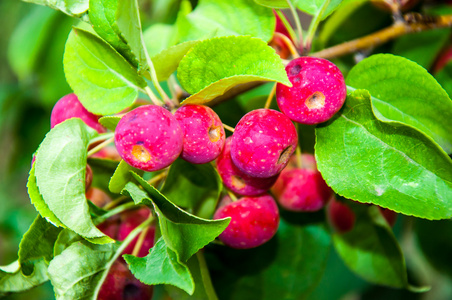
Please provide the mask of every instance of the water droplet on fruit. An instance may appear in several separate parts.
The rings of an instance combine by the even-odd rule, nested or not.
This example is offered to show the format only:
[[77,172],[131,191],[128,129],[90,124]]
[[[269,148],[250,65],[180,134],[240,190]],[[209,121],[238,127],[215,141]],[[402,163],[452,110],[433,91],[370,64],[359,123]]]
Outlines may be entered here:
[[323,93],[318,91],[316,92],[314,92],[311,96],[307,98],[305,102],[306,106],[310,109],[317,109],[322,108],[325,104],[325,97]]
[[141,162],[148,162],[151,158],[150,154],[149,153],[145,147],[139,144],[138,145],[134,145],[132,148],[132,154],[135,158]]

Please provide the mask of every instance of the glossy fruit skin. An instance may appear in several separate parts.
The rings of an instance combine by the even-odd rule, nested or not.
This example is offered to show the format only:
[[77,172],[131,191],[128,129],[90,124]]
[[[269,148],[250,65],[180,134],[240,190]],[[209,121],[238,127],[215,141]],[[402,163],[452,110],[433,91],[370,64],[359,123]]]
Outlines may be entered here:
[[124,115],[117,125],[115,132],[115,144],[119,154],[129,165],[142,170],[150,172],[160,170],[168,166],[175,161],[182,151],[183,143],[183,135],[179,123],[173,115],[164,108],[154,105],[145,105],[137,108]]
[[289,79],[293,86],[289,87],[280,83],[277,84],[276,93],[277,102],[280,110],[292,120],[299,123],[311,125],[321,123],[330,119],[334,114],[338,112],[345,102],[346,94],[346,87],[343,75],[335,65],[326,59],[311,57],[301,57],[291,61],[286,67],[286,71]]
[[214,219],[218,219],[232,217],[228,226],[219,237],[222,242],[228,246],[238,249],[247,249],[257,247],[263,244],[271,239],[277,231],[279,224],[279,212],[275,201],[270,195],[266,194],[258,197],[243,197],[234,202],[225,205],[219,208],[214,215]]
[[270,109],[258,109],[245,114],[238,123],[232,136],[231,151],[231,157],[233,162],[238,169],[249,176],[265,178],[271,177],[277,175],[286,166],[298,143],[298,136],[294,125],[285,115],[277,111]]
[[224,146],[225,140],[225,132],[221,121],[217,114],[208,106],[188,104],[179,108],[174,114],[180,125],[184,134],[184,140],[183,149],[181,154],[181,158],[191,163],[198,164],[202,164],[210,162],[216,159],[220,154]]
[[232,136],[226,139],[225,147],[216,162],[217,169],[225,186],[233,192],[245,196],[254,196],[262,194],[268,191],[278,178],[279,174],[268,178],[259,178],[250,176],[240,171],[234,164],[230,153]]
[[97,300],[147,300],[151,299],[153,292],[153,287],[142,283],[137,279],[133,275],[126,264],[122,260],[118,259],[113,264],[103,284],[100,289]]
[[100,133],[106,132],[106,130],[98,121],[99,117],[91,113],[85,109],[74,92],[63,97],[57,101],[52,110],[51,115],[51,128],[64,121],[71,118],[79,118],[86,124]]
[[287,210],[297,212],[311,212],[320,210],[324,207],[332,195],[332,191],[328,185],[326,184],[321,175],[317,170],[313,170],[298,168],[294,168],[294,169],[281,173],[280,177],[272,190],[279,204]]
[[355,213],[344,203],[341,202],[334,199],[331,199],[327,207],[327,211],[328,217],[332,226],[340,233],[345,233],[350,231],[353,229],[356,219]]

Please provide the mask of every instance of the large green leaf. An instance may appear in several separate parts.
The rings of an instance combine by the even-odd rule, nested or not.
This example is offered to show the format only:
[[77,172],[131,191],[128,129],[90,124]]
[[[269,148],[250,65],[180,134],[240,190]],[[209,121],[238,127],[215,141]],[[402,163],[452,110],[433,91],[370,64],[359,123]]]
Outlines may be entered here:
[[[258,4],[266,7],[275,8],[290,8],[290,5],[288,4],[288,0],[253,0]],[[290,0],[289,0],[289,1],[293,2]]]
[[159,81],[167,80],[172,73],[175,72],[180,62],[185,55],[192,47],[198,43],[198,41],[189,41],[170,47],[162,51],[151,58]]
[[90,21],[93,25],[94,30],[106,41],[121,54],[132,64],[136,67],[139,67],[141,71],[145,71],[149,70],[149,66],[146,57],[145,49],[143,45],[140,18],[136,0],[90,0]]
[[186,212],[175,205],[171,202],[157,190],[138,175],[132,172],[133,176],[144,189],[144,191],[138,186],[132,182],[127,183],[124,192],[128,193],[133,199],[136,204],[144,204],[154,208],[159,218],[161,232],[167,246],[176,253],[180,262],[185,262],[200,249],[216,238],[228,226],[230,219],[210,220],[200,218]]
[[200,0],[194,11],[188,14],[183,14],[178,17],[177,24],[179,35],[181,41],[196,40],[202,39],[213,34],[217,36],[246,35],[259,38],[266,42],[270,40],[272,37],[276,21],[271,9],[258,5],[252,0],[232,0],[228,1],[218,0]]
[[[297,8],[306,13],[314,16],[319,14],[325,4],[328,0],[312,0],[308,1],[302,0],[293,0],[294,3]],[[340,5],[342,0],[330,0],[328,6],[320,19],[324,19],[329,15]]]
[[[331,245],[331,238],[324,223],[297,224],[281,219],[280,226],[275,237],[265,244],[254,249],[250,249],[245,251],[232,249],[222,246],[211,247],[207,248],[206,258],[211,258],[208,262],[211,267],[212,278],[220,299],[233,300],[260,299],[264,300],[283,299],[309,299],[309,294],[315,287],[323,275]],[[302,215],[298,214],[294,217],[299,221],[308,219]]]
[[79,17],[83,15],[87,11],[89,7],[89,0],[23,0],[23,1],[32,3],[51,7],[53,9],[59,10],[68,15],[75,17]]
[[291,86],[281,60],[274,50],[261,40],[259,39],[246,36],[231,36],[211,39],[200,42],[187,53],[180,63],[177,75],[182,86],[190,93],[195,94],[186,99],[183,103],[194,103],[201,104],[209,101],[223,94],[231,88],[239,84],[254,81],[276,81]]
[[69,84],[79,98],[79,99],[86,109],[93,113],[103,115],[116,113],[124,109],[133,104],[138,95],[138,91],[147,85],[144,79],[138,75],[136,70],[117,52],[100,38],[89,32],[75,27],[70,34],[66,44],[64,59],[64,67],[67,80]]
[[128,164],[123,160],[122,159],[115,171],[109,182],[109,189],[112,193],[116,193],[119,194],[130,180],[134,179],[133,178],[130,172],[130,171],[134,171],[135,172],[141,176],[144,172],[131,166]]
[[35,173],[38,189],[47,206],[60,222],[70,229],[93,242],[100,243],[108,243],[113,241],[96,228],[91,219],[85,194],[85,180],[87,152],[87,148],[90,140],[96,133],[78,118],[72,118],[61,123],[56,126],[46,135],[37,152],[35,166]]
[[48,263],[52,260],[54,245],[61,229],[54,226],[38,215],[29,229],[23,236],[19,246],[19,253],[18,251],[19,261],[23,274],[27,276],[31,275],[34,270],[34,265],[38,262],[44,259]]
[[174,45],[174,33],[175,29],[174,25],[164,24],[158,23],[152,25],[146,29],[143,33],[143,38],[146,48],[148,52],[151,57],[156,55],[169,47],[169,46]]
[[117,248],[117,244],[96,245],[84,241],[80,241],[72,244],[52,260],[49,265],[48,274],[54,289],[55,295],[57,300],[66,299],[70,300],[75,299],[97,299],[97,294],[99,289],[102,284],[103,274],[107,272],[106,267],[114,257]]
[[443,68],[443,69],[436,73],[435,76],[436,80],[440,83],[447,93],[448,93],[449,97],[452,97],[452,62],[448,62]]
[[346,79],[346,83],[354,88],[368,90],[373,97],[372,102],[377,117],[385,121],[397,121],[413,127],[423,132],[434,139],[448,153],[452,153],[452,102],[446,92],[426,70],[408,59],[388,54],[378,54],[363,60],[351,69]]
[[28,276],[23,275],[20,266],[19,261],[16,261],[9,265],[5,266],[0,266],[0,297],[7,295],[9,293],[15,293],[24,291],[28,290],[45,282],[48,280],[47,271],[47,263],[43,260],[39,260],[34,266],[33,273]]
[[188,268],[184,263],[179,262],[177,255],[174,251],[167,247],[163,238],[160,238],[151,250],[150,254],[145,257],[141,258],[130,255],[124,255],[124,258],[129,265],[130,269],[136,278],[142,282],[149,285],[166,284],[173,285],[182,289],[188,293],[193,294],[195,288],[194,281]]
[[343,110],[334,118],[328,122],[316,128],[316,143],[315,150],[318,167],[328,185],[332,187],[335,192],[347,198],[366,203],[373,203],[400,213],[430,219],[440,219],[452,217],[452,161],[437,144],[420,132],[410,127],[397,122],[384,122],[379,120],[373,115],[370,96],[368,92],[363,90],[358,90],[348,95]]
[[368,281],[378,284],[399,288],[411,288],[408,282],[404,257],[393,233],[391,229],[381,214],[378,207],[372,206],[370,207],[357,204],[353,205],[357,218],[354,226],[352,230],[344,234],[337,233],[333,235],[334,246],[339,255],[350,269]]
[[210,164],[205,164],[197,165],[189,163],[181,159],[177,159],[171,166],[161,192],[169,199],[174,199],[173,203],[179,206],[190,210],[194,212],[199,216],[207,218],[211,218],[215,209],[222,187],[222,181],[214,167]]

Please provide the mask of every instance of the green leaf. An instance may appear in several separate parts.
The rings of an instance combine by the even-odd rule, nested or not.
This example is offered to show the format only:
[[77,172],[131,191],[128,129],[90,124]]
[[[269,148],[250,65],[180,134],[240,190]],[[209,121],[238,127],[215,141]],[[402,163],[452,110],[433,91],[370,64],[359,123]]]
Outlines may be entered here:
[[[255,299],[268,300],[279,299],[283,300],[296,299],[309,299],[309,294],[315,287],[323,275],[331,245],[331,238],[327,229],[324,224],[318,222],[307,224],[292,223],[282,219],[276,236],[264,245],[244,251],[217,246],[207,248],[206,257],[212,260],[208,262],[211,267],[212,278],[220,299],[231,300],[238,300]],[[298,222],[302,219],[306,219],[298,213],[295,217]]]
[[449,63],[444,66],[444,68],[437,73],[435,75],[436,80],[438,81],[448,94],[450,98],[451,96],[452,98],[452,63]]
[[452,102],[445,91],[427,71],[415,63],[404,58],[388,54],[378,54],[363,60],[351,69],[346,79],[346,83],[354,88],[368,90],[372,96],[372,102],[377,118],[383,121],[396,121],[413,127],[431,137],[448,153],[452,153]]
[[116,116],[105,116],[100,118],[99,119],[99,123],[106,128],[110,130],[114,131],[121,118],[122,117]]
[[351,231],[344,234],[333,234],[333,240],[336,251],[350,269],[363,278],[368,281],[377,284],[385,285],[397,288],[403,288],[414,289],[408,284],[405,262],[403,255],[395,237],[391,229],[379,211],[378,207],[372,206],[354,205],[354,210],[357,217],[354,227]]
[[167,198],[174,199],[173,203],[179,206],[196,212],[200,212],[200,208],[206,208],[200,217],[211,218],[215,209],[222,187],[222,181],[214,167],[210,164],[203,164],[199,165],[191,164],[179,158],[171,165],[164,185],[161,191]]
[[160,238],[151,250],[150,254],[145,257],[141,258],[130,255],[124,255],[124,258],[129,265],[130,269],[136,278],[142,282],[149,285],[166,284],[170,284],[182,289],[191,295],[194,291],[195,287],[193,279],[187,266],[179,261],[176,253],[166,246],[164,239]]
[[[309,1],[301,0],[293,0],[294,3],[297,8],[306,13],[314,16],[318,14],[327,0],[313,0]],[[323,14],[322,19],[324,19],[328,16],[341,4],[342,0],[331,0],[328,6]]]
[[185,104],[190,103],[203,104],[223,94],[231,88],[239,84],[254,81],[276,81],[291,86],[281,60],[274,50],[261,40],[246,36],[232,36],[211,39],[200,42],[187,53],[180,63],[177,75],[181,84],[189,93],[194,94],[183,102]]
[[0,297],[8,294],[9,293],[15,293],[25,291],[42,284],[48,280],[47,271],[47,265],[43,259],[35,263],[33,273],[28,276],[23,275],[20,268],[19,261],[16,261],[11,264],[7,266],[0,266]]
[[23,275],[29,276],[33,273],[35,264],[43,259],[48,263],[52,260],[54,245],[61,229],[54,226],[38,215],[28,230],[23,236],[19,246],[19,253],[18,251],[19,261]]
[[452,234],[452,220],[430,221],[427,220],[415,219],[415,232],[417,236],[417,246],[419,246],[424,255],[432,266],[439,271],[452,276],[452,258],[450,254],[452,251],[452,240],[449,238]]
[[55,215],[50,209],[44,200],[39,192],[38,188],[36,184],[35,169],[35,165],[34,163],[30,172],[27,184],[28,193],[32,204],[34,205],[39,214],[49,222],[58,227],[66,227]]
[[143,45],[140,18],[136,0],[90,0],[90,20],[93,25],[94,30],[106,41],[129,61],[133,65],[140,68],[140,71],[149,71],[149,66],[146,59],[145,49]]
[[414,33],[402,36],[395,41],[392,53],[396,55],[402,56],[417,63],[426,69],[430,69],[436,58],[445,44],[449,41],[449,37],[451,33],[451,28],[441,28],[443,29],[432,30]]
[[290,7],[287,0],[253,0],[258,4],[266,7],[275,8],[290,8]]
[[[173,25],[157,23],[152,25],[143,32],[143,38],[146,48],[148,52],[151,57],[156,55],[166,49],[173,44],[175,27]],[[155,62],[153,61],[153,62],[155,66]]]
[[133,178],[130,172],[130,171],[134,171],[135,172],[141,176],[144,172],[133,167],[128,164],[123,160],[121,160],[121,161],[115,171],[115,172],[111,178],[109,184],[109,190],[113,193],[119,194],[124,188],[128,182],[132,180]]
[[93,113],[103,115],[116,113],[124,109],[133,104],[138,95],[138,91],[145,87],[146,83],[143,78],[138,75],[136,70],[118,53],[110,46],[98,37],[93,34],[81,29],[74,28],[70,34],[66,44],[64,59],[64,67],[67,80],[71,87],[77,95],[79,99],[86,109]]
[[73,243],[76,242],[82,241],[83,239],[82,237],[72,231],[68,229],[63,229],[60,233],[55,243],[53,252],[54,256],[56,256],[60,254]]
[[37,185],[40,193],[46,204],[50,210],[61,223],[78,234],[96,243],[109,243],[113,241],[96,228],[91,219],[85,194],[85,179],[87,152],[87,149],[90,139],[97,133],[77,118],[72,118],[61,123],[56,126],[46,135],[37,152],[35,166],[35,172]]
[[172,73],[175,72],[179,64],[182,59],[191,48],[196,45],[200,41],[189,41],[176,45],[162,51],[156,55],[151,58],[159,81],[167,80]]
[[102,283],[101,280],[106,269],[106,265],[111,261],[115,254],[117,248],[117,244],[96,245],[84,241],[80,241],[72,244],[50,262],[48,270],[49,277],[54,289],[56,299],[97,299],[97,293]]
[[384,122],[379,120],[373,115],[370,96],[367,91],[357,90],[348,95],[345,104],[341,113],[327,123],[321,125],[316,128],[316,142],[315,151],[318,168],[328,185],[332,187],[335,192],[347,198],[366,203],[372,203],[405,214],[430,219],[440,219],[452,217],[452,161],[437,144],[420,132],[410,127],[397,122]]
[[41,58],[40,57],[41,52],[46,45],[46,42],[51,31],[52,26],[54,26],[57,12],[44,7],[35,6],[22,20],[11,35],[11,38],[8,45],[8,58],[10,66],[18,76],[22,80],[32,75],[36,65]]
[[132,182],[127,183],[125,190],[132,198],[136,204],[144,204],[148,206],[153,207],[158,215],[161,232],[167,246],[178,255],[179,261],[185,262],[200,249],[216,238],[228,226],[230,219],[210,220],[200,218],[188,213],[176,206],[171,202],[157,190],[138,175],[132,172],[133,176],[144,189],[144,191]]
[[89,7],[89,0],[33,0],[23,0],[23,1],[46,6],[56,10],[59,10],[68,15],[74,17],[79,17],[83,15],[87,11]]
[[270,40],[272,37],[276,21],[271,9],[258,5],[252,0],[232,0],[228,1],[218,0],[200,0],[194,11],[188,14],[181,14],[176,23],[181,41],[197,40],[205,38],[213,33],[215,36],[248,35],[259,38],[266,42]]

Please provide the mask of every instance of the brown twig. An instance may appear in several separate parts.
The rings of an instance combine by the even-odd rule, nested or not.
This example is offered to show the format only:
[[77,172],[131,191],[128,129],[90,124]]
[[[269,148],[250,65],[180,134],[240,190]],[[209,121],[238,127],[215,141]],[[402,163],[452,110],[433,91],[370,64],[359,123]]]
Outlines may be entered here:
[[375,47],[406,34],[423,31],[448,27],[452,27],[452,15],[448,15],[435,17],[426,17],[419,15],[407,14],[405,17],[405,22],[397,22],[389,27],[369,35],[350,41],[316,52],[309,54],[312,56],[330,59],[353,53],[358,51]]

